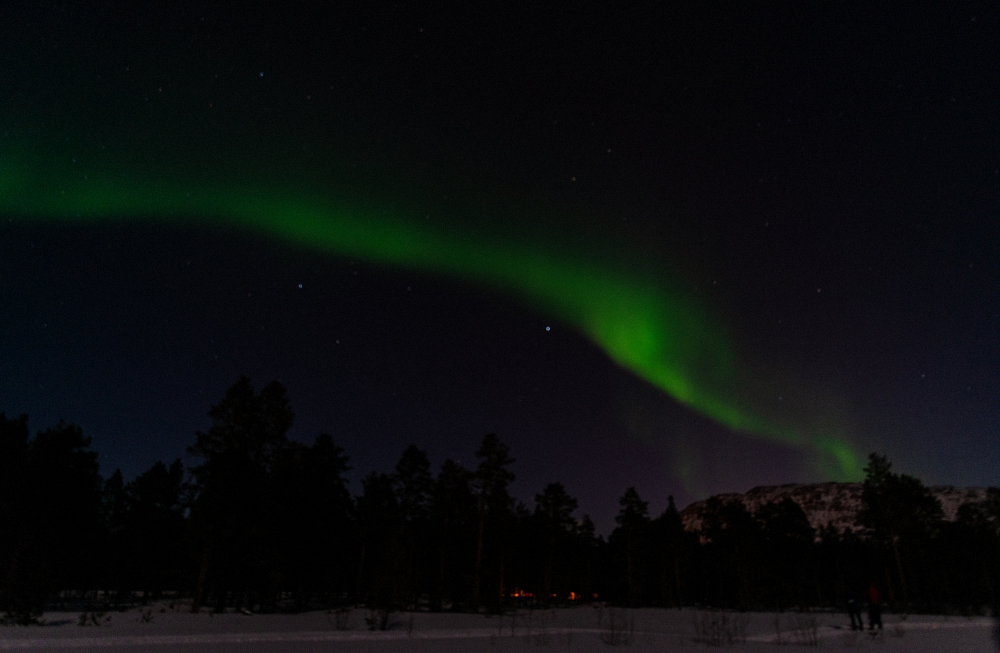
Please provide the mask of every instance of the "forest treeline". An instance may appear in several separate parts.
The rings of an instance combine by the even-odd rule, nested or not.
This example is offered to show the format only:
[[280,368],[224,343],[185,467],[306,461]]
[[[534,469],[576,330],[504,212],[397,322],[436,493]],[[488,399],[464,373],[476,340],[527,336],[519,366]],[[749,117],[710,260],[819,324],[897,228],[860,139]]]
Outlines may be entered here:
[[990,489],[985,501],[962,506],[956,521],[944,521],[940,503],[917,478],[895,473],[882,455],[870,455],[856,531],[813,530],[800,506],[791,500],[764,505],[752,515],[741,501],[708,500],[700,532],[686,532],[672,498],[663,514],[654,516],[634,488],[625,489],[613,533],[602,538],[560,482],[547,485],[526,506],[509,495],[514,458],[497,435],[484,436],[471,470],[449,459],[434,471],[425,452],[412,445],[403,451],[393,472],[367,474],[357,497],[347,489],[348,455],[328,434],[305,446],[286,437],[294,417],[284,387],[275,381],[258,391],[242,376],[210,411],[211,428],[197,434],[188,452],[200,462],[187,470],[180,461],[157,463],[128,483],[119,472],[101,478],[96,453],[78,426],[62,423],[31,436],[26,417],[9,418],[0,412],[0,607],[9,622],[31,623],[43,610],[69,598],[97,597],[116,605],[184,595],[194,609],[271,611],[331,608],[363,604],[382,614],[405,609],[498,611],[519,603],[549,605],[600,600],[628,606],[712,606],[737,609],[780,609],[840,606],[874,580],[894,609],[933,612],[978,612],[997,604],[1000,555],[1000,490]]

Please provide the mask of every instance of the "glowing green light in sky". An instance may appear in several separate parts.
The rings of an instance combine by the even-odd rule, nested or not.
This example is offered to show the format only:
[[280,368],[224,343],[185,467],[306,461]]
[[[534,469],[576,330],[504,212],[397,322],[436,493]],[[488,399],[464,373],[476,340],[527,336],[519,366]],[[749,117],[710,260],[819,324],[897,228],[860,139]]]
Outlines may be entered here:
[[223,222],[335,254],[470,279],[506,290],[530,302],[533,306],[578,328],[617,362],[691,408],[732,429],[817,452],[829,476],[853,479],[861,476],[858,457],[846,441],[821,433],[806,433],[773,424],[736,401],[736,364],[725,332],[696,301],[640,275],[613,270],[568,251],[544,251],[537,246],[517,246],[456,235],[336,205],[326,199],[254,189],[199,187],[178,183],[148,184],[48,172],[43,174],[14,160],[0,161],[0,211],[53,220],[131,220],[148,219]]

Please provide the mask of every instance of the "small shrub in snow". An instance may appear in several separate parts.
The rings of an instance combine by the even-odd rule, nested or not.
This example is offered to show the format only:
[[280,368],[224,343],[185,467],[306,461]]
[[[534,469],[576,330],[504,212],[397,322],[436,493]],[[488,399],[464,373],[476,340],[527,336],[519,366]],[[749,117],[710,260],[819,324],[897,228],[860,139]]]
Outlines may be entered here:
[[41,612],[29,610],[11,610],[4,613],[0,618],[0,626],[17,626],[44,625],[44,621],[41,617]]
[[369,630],[373,631],[377,630],[384,631],[389,629],[391,611],[384,608],[369,609],[365,620]]
[[350,630],[350,621],[351,609],[346,607],[342,607],[340,608],[332,609],[327,611],[328,618],[334,625],[336,630],[341,631]]
[[78,625],[82,627],[87,626],[100,626],[111,621],[111,616],[104,609],[98,610],[90,610],[88,606],[80,615],[78,619]]
[[[776,635],[774,640],[774,644],[793,644],[801,646],[818,646],[818,630],[819,626],[817,618],[810,614],[803,614],[787,615],[783,626],[781,614],[775,614],[774,619]],[[785,637],[788,630],[789,636]]]
[[695,635],[693,641],[711,646],[746,644],[746,634],[750,619],[744,614],[738,613],[734,614],[721,610],[710,610],[696,613],[692,618]]
[[622,645],[629,646],[633,643],[635,618],[631,611],[610,608],[607,613],[607,627],[600,635],[601,641],[607,645],[614,646]]

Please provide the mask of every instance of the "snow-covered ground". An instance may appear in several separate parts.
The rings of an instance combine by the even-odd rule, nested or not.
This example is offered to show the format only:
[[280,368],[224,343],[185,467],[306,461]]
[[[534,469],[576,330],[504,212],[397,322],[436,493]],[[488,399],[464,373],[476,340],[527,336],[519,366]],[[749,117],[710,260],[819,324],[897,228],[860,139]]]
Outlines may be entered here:
[[618,648],[636,651],[694,650],[714,643],[751,651],[773,651],[776,644],[803,645],[814,641],[819,648],[929,653],[993,651],[991,619],[971,618],[885,615],[885,631],[875,637],[850,631],[846,615],[827,614],[723,613],[692,610],[623,610],[592,606],[544,611],[522,610],[515,615],[495,616],[464,614],[394,613],[387,631],[368,631],[365,610],[352,610],[344,630],[338,630],[335,615],[320,611],[296,615],[190,614],[160,610],[158,605],[151,613],[152,619],[144,622],[141,611],[115,612],[99,626],[78,626],[79,613],[46,613],[44,627],[0,627],[0,650],[103,651],[181,651],[191,653],[223,651],[306,652],[332,651],[359,652],[450,652],[563,651],[572,652],[605,651]]

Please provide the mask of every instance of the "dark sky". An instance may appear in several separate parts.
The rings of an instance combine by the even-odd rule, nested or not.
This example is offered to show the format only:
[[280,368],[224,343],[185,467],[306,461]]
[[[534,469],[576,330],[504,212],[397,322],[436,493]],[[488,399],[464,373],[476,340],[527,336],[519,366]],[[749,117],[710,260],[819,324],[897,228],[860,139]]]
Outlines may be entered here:
[[[124,180],[168,178],[202,186],[237,183],[332,195],[459,235],[484,234],[660,271],[710,306],[771,403],[760,410],[833,426],[862,455],[875,449],[931,484],[1000,485],[998,246],[1000,242],[1000,27],[996,8],[974,3],[911,3],[902,14],[861,3],[464,3],[244,3],[228,5],[69,2],[0,9],[0,146],[57,171],[79,166]],[[709,494],[768,484],[825,480],[805,451],[725,429],[612,362],[598,345],[542,307],[468,280],[339,257],[205,221],[41,221],[5,206],[0,213],[0,411],[27,414],[36,429],[66,418],[92,437],[106,475],[119,466],[127,477],[179,455],[208,424],[206,411],[240,375],[286,384],[297,417],[291,436],[304,442],[327,430],[351,455],[355,479],[372,469],[389,470],[409,443],[473,466],[473,450],[486,432],[497,431],[517,459],[515,493],[526,502],[549,481],[561,480],[606,534],[625,486],[634,485],[657,513],[672,493],[680,506]]]

